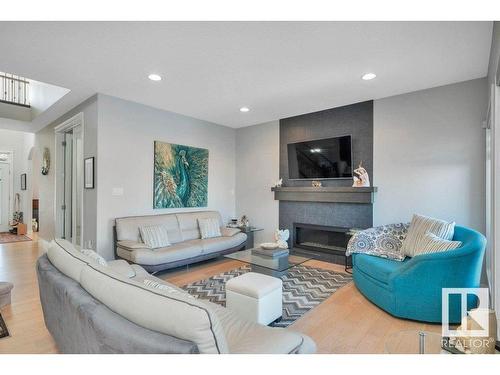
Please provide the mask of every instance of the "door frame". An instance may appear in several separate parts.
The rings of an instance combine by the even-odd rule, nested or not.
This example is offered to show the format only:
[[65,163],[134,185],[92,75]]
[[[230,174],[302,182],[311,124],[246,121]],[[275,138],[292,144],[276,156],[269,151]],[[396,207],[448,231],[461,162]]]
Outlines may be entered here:
[[[82,140],[82,152],[76,163],[81,166],[83,174],[85,131],[83,111],[75,115],[54,128],[55,136],[55,186],[54,213],[55,211],[55,233],[56,237],[61,237],[65,234],[62,231],[62,224],[64,216],[60,208],[64,201],[64,196],[62,193],[62,189],[64,182],[61,178],[61,168],[64,168],[64,152],[62,144],[65,133],[76,128],[80,127]],[[72,231],[73,235],[72,242],[76,245],[83,247],[84,229],[84,206],[83,202],[84,194],[84,185],[73,187],[73,190],[77,192],[71,196],[74,204],[77,193],[80,196],[81,207],[80,214],[80,243],[75,243],[75,233],[77,233],[76,220],[72,220]]]
[[7,162],[3,161],[0,161],[0,163],[8,164],[9,166],[9,180],[8,184],[9,188],[9,197],[8,210],[9,208],[8,217],[8,221],[7,226],[12,218],[12,216],[14,208],[14,186],[13,171],[14,151],[8,150],[0,150],[0,154],[5,154],[9,155],[9,159]]

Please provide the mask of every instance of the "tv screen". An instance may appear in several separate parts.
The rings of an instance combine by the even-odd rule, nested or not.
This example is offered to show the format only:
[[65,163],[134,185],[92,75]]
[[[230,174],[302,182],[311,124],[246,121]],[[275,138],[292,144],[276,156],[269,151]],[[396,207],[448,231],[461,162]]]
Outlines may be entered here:
[[287,144],[288,155],[289,179],[319,179],[342,178],[348,178],[352,177],[352,164],[351,141],[351,136],[340,136],[342,137],[329,138],[296,143]]

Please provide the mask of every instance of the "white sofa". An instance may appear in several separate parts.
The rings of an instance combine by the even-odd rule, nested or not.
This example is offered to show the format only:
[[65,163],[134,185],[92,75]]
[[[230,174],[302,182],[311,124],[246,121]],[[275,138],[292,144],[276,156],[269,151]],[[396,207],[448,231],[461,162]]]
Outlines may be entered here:
[[[174,213],[169,214],[116,218],[115,223],[115,240],[116,256],[132,263],[140,265],[148,271],[155,272],[201,261],[243,249],[246,245],[247,235],[243,233],[228,230],[223,225],[220,213],[216,211],[196,211],[192,212]],[[167,247],[156,249],[150,249],[142,241],[140,236],[139,227],[143,225],[159,225],[166,225],[169,240],[172,245]],[[198,220],[204,218],[215,218],[220,222],[222,236],[217,238],[201,239]]]
[[[39,259],[37,268],[42,305],[46,324],[61,351],[67,353],[208,353],[216,354],[229,353],[273,353],[278,354],[315,352],[315,343],[306,336],[288,329],[266,327],[244,319],[229,309],[194,297],[181,289],[149,274],[139,265],[130,265],[122,260],[108,262],[106,266],[100,265],[84,255],[65,240],[54,240],[46,254]],[[145,278],[160,283],[165,289],[155,288],[144,283]]]

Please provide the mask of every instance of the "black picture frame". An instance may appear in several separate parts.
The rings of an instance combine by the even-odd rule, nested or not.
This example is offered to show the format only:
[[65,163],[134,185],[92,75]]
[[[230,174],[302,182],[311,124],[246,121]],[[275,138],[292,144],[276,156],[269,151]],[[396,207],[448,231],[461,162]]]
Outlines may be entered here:
[[20,189],[23,190],[27,190],[27,177],[26,173],[22,173],[24,174],[21,174],[21,182]]
[[95,187],[95,178],[94,163],[95,159],[94,157],[84,158],[84,188],[87,189],[94,189]]

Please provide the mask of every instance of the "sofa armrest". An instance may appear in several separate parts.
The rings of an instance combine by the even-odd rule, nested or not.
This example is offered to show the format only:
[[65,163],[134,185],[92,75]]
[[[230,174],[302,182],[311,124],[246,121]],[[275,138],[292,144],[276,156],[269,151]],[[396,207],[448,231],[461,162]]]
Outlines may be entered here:
[[221,227],[221,233],[223,237],[231,237],[241,232],[242,231],[238,228],[233,228]]
[[414,288],[420,289],[424,284],[429,286],[434,285],[443,288],[478,287],[480,280],[484,251],[479,249],[474,248],[474,246],[467,245],[460,248],[443,252],[419,255],[412,258],[389,277],[389,284],[395,287]]
[[150,250],[150,248],[145,244],[141,242],[138,242],[129,240],[125,240],[123,241],[119,241],[117,242],[117,246],[125,250],[131,251],[135,250],[146,249]]

